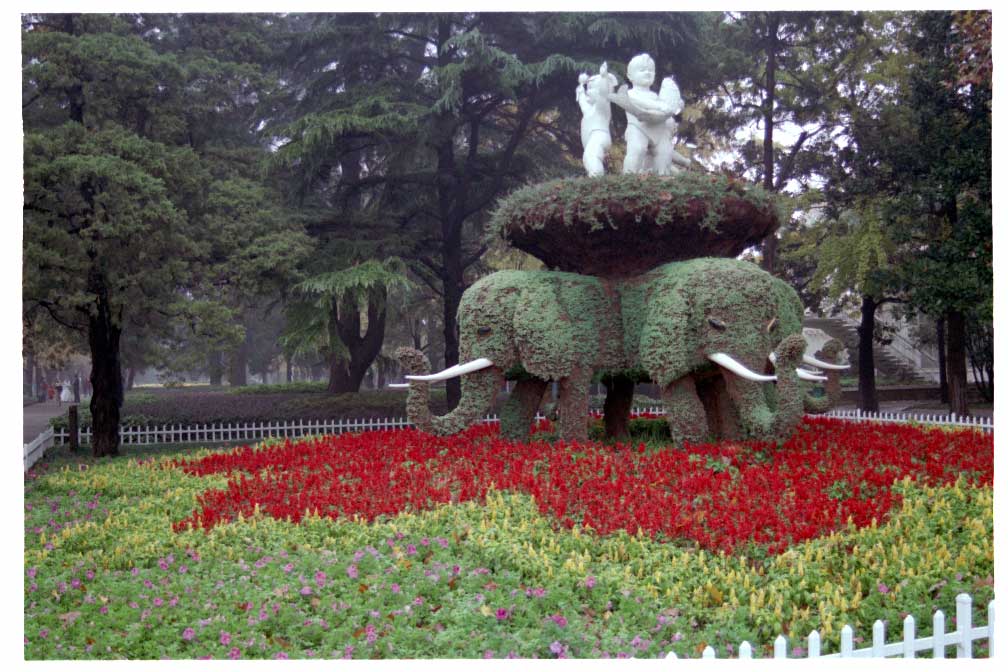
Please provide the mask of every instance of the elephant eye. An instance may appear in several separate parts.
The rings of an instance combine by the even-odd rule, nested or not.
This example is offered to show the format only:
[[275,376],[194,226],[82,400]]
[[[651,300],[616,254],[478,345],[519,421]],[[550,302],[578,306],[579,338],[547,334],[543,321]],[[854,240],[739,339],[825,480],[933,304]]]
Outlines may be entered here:
[[490,334],[491,332],[491,328],[489,327],[481,327],[477,329],[477,335],[480,336],[486,336]]
[[721,321],[715,318],[708,318],[709,324],[714,328],[722,331],[726,329],[726,325]]

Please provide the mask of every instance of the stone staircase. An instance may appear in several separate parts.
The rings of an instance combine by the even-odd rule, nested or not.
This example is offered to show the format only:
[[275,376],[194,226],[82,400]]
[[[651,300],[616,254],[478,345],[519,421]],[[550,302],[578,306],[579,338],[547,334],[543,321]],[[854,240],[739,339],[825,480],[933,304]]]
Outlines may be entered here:
[[[891,352],[884,346],[874,342],[873,349],[875,366],[877,373],[906,384],[932,384],[934,381],[919,372],[911,362]],[[856,326],[839,318],[823,317],[806,317],[803,321],[803,327],[820,329],[828,335],[841,341],[848,350],[851,368],[845,375],[858,376],[858,335]]]

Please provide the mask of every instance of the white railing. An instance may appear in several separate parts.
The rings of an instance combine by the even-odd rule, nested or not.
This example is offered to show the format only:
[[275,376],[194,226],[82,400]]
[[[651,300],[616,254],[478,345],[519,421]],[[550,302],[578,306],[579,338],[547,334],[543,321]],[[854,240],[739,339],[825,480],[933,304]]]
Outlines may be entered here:
[[808,417],[824,417],[858,421],[929,424],[930,425],[942,425],[978,429],[985,432],[992,432],[994,427],[993,417],[984,417],[958,416],[954,413],[946,415],[940,414],[883,412],[872,413],[856,410],[832,410],[826,413]]
[[[955,646],[955,658],[972,658],[974,642],[986,639],[988,643],[988,656],[994,658],[994,643],[995,611],[993,599],[987,606],[987,625],[980,627],[972,627],[972,598],[966,593],[956,596],[956,630],[948,634],[945,630],[945,617],[942,611],[936,611],[932,619],[933,631],[931,636],[918,639],[916,635],[916,622],[912,615],[903,620],[903,640],[887,643],[885,637],[885,623],[879,619],[874,623],[871,647],[853,649],[854,631],[850,625],[845,625],[841,631],[840,651],[828,654],[822,654],[822,642],[818,631],[812,630],[807,639],[807,649],[795,655],[793,650],[791,658],[865,658],[879,658],[892,657],[915,658],[917,652],[930,651],[932,658],[946,658],[946,647]],[[773,659],[788,658],[788,644],[785,636],[781,635],[775,639],[773,646]],[[752,645],[745,640],[738,648],[738,659],[753,659]],[[707,645],[702,654],[702,658],[711,659],[718,657],[713,647]],[[674,652],[670,652],[665,658],[677,658]]]
[[[162,425],[120,428],[120,440],[123,445],[189,443],[208,443],[262,440],[268,438],[294,438],[311,435],[409,428],[410,424],[404,417],[328,420],[301,420],[237,423],[214,423],[195,425]],[[863,413],[859,411],[834,411],[811,417],[829,417],[857,421],[892,422],[951,425],[978,429],[989,432],[993,430],[993,418],[964,418],[953,415],[889,413]],[[635,407],[631,413],[662,415],[666,412],[663,407]],[[90,444],[92,435],[91,427],[82,427],[79,436],[80,444]],[[55,442],[61,446],[69,441],[68,430],[60,429],[55,432]],[[487,423],[500,421],[497,415],[486,415],[482,421]],[[537,415],[535,419],[542,419],[543,415]]]
[[51,427],[39,435],[29,443],[24,443],[24,472],[27,472],[36,462],[42,458],[46,450],[54,445],[54,431]]

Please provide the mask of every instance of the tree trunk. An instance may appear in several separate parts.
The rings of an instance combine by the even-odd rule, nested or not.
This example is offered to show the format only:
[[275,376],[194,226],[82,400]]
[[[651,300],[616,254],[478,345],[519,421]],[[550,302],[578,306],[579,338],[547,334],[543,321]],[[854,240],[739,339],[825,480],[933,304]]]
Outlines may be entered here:
[[620,375],[615,376],[608,376],[602,379],[607,391],[603,409],[603,419],[606,437],[613,439],[624,439],[629,436],[628,424],[630,412],[632,407],[635,384],[632,378]]
[[229,365],[229,384],[236,387],[247,385],[247,368],[249,340],[247,330],[245,338],[239,346],[232,350]]
[[949,403],[949,397],[948,380],[946,368],[947,364],[946,349],[945,324],[945,318],[943,317],[937,321],[936,328],[936,334],[938,355],[939,373],[940,399],[943,404]]
[[289,357],[285,357],[286,378],[286,382],[289,383],[293,382],[292,362],[292,358],[288,356]]
[[[778,40],[777,35],[779,16],[774,12],[767,12],[766,17],[766,40],[765,49],[767,60],[765,86],[765,94],[763,100],[763,118],[764,128],[763,151],[763,185],[767,192],[774,192],[774,118]],[[776,231],[771,231],[763,243],[761,267],[769,273],[773,273],[777,254],[777,246]]]
[[220,386],[222,382],[224,370],[223,359],[223,354],[219,351],[214,351],[209,355],[208,368],[209,377],[211,386]]
[[78,405],[71,405],[68,409],[68,422],[69,444],[69,450],[72,452],[76,452],[79,447],[79,433],[78,410]]
[[132,390],[134,386],[135,376],[135,367],[130,367],[127,369],[126,390]]
[[960,312],[952,310],[946,314],[947,342],[947,369],[950,412],[966,417],[970,414],[967,402],[968,381],[966,363],[965,331],[966,327],[964,315]]
[[93,391],[90,406],[92,418],[92,449],[94,457],[118,456],[120,412],[123,399],[123,382],[120,355],[121,327],[113,322],[112,310],[108,300],[108,292],[104,279],[98,271],[92,270],[89,275],[90,288],[98,297],[95,313],[90,315],[88,335],[92,366],[90,377]]
[[330,377],[327,390],[331,393],[354,393],[359,391],[365,375],[379,353],[384,340],[387,299],[387,293],[384,287],[376,287],[368,290],[367,317],[367,328],[364,334],[360,334],[361,324],[360,311],[356,301],[348,295],[341,300],[330,320],[330,339],[339,339],[345,347],[348,356],[334,353],[330,355]]
[[[445,278],[443,283],[444,293],[444,328],[443,332],[445,344],[444,353],[444,365],[446,369],[459,363],[459,330],[457,320],[457,312],[463,290],[463,283],[461,275],[461,268],[459,267],[458,278]],[[446,381],[446,394],[447,406],[449,410],[454,409],[461,397],[461,383],[459,378],[455,377]]]
[[875,314],[877,304],[873,297],[866,295],[862,297],[861,314],[861,322],[857,329],[859,337],[858,342],[858,359],[859,373],[858,377],[859,409],[865,412],[878,412],[879,408],[875,377],[875,371],[873,349]]

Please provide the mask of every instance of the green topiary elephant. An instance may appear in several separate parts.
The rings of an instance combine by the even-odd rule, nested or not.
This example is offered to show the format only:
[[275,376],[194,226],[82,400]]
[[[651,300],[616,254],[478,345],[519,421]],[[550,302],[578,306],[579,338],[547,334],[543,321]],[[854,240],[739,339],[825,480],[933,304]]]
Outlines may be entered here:
[[[587,431],[587,388],[594,372],[645,374],[661,387],[674,439],[694,441],[717,437],[774,439],[788,435],[797,424],[808,403],[798,376],[813,377],[797,370],[806,345],[801,335],[802,308],[794,289],[750,263],[718,258],[705,258],[667,264],[639,276],[620,280],[552,271],[502,271],[480,280],[464,293],[459,310],[462,364],[428,376],[426,357],[411,349],[401,349],[397,357],[410,372],[409,420],[423,430],[452,434],[477,421],[491,404],[505,377],[519,377],[517,387],[501,413],[503,436],[523,440],[550,379],[559,382],[560,437],[569,440],[585,440]],[[428,404],[428,383],[462,375],[462,402],[447,416],[431,417]],[[777,376],[771,375],[771,353],[776,361]]]

